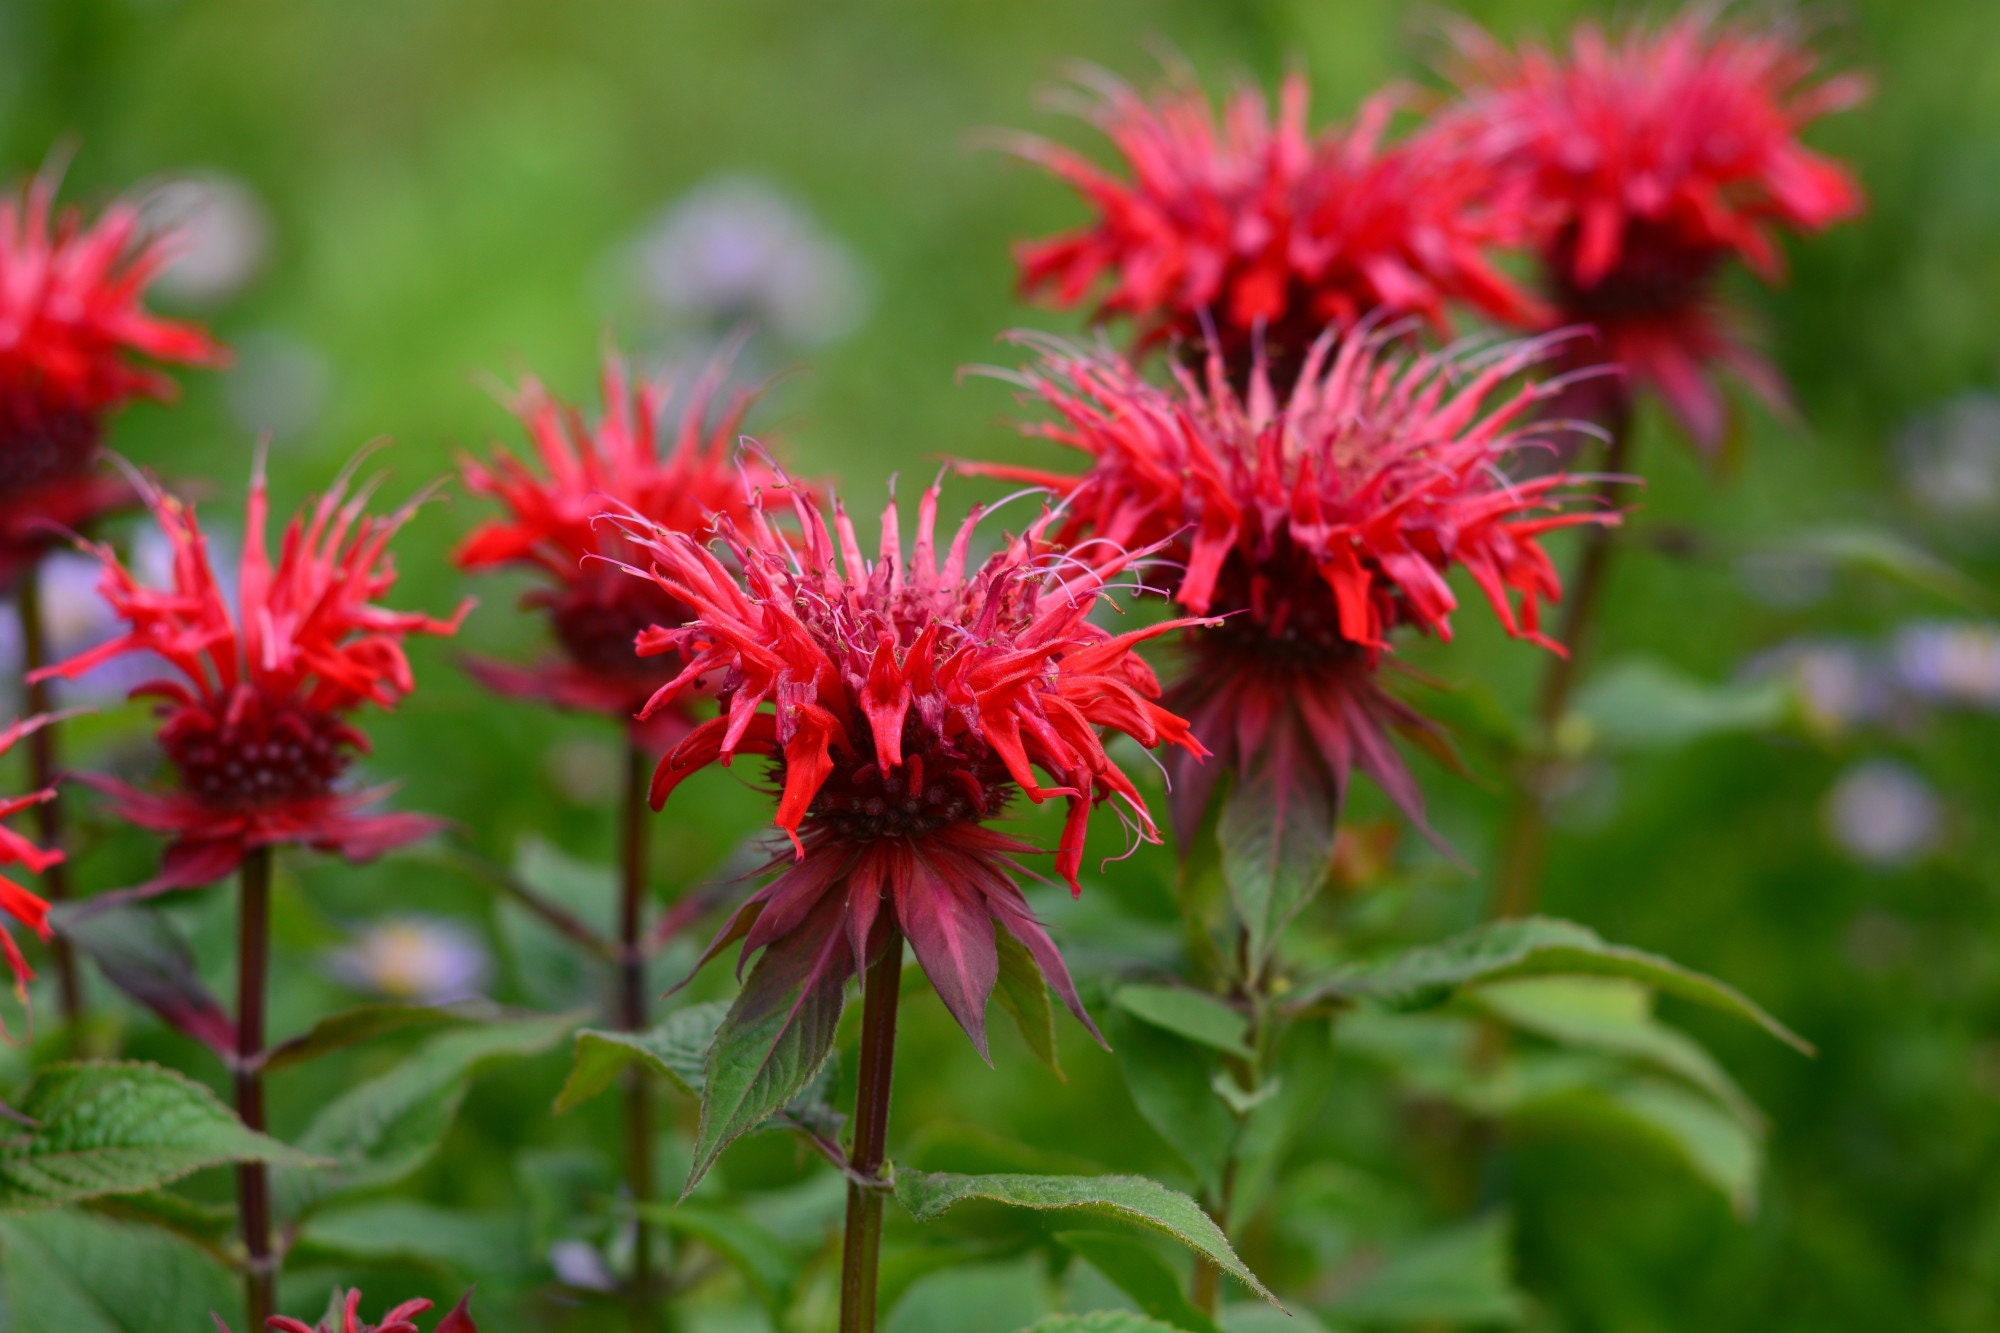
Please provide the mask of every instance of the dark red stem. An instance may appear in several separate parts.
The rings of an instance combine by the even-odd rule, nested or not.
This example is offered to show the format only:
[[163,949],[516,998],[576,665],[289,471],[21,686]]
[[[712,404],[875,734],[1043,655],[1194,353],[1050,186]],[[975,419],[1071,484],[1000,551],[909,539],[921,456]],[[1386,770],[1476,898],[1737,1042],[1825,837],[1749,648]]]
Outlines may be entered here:
[[[614,1019],[619,1028],[637,1033],[647,1026],[644,912],[650,811],[648,801],[650,766],[645,752],[629,744],[621,814],[619,946]],[[631,1293],[633,1329],[638,1333],[655,1327],[653,1228],[643,1215],[643,1207],[655,1201],[652,1088],[647,1072],[635,1066],[626,1075],[624,1093],[625,1177],[634,1205],[642,1211],[635,1224]]]
[[878,1276],[884,1190],[877,1184],[884,1163],[894,1057],[895,1034],[903,955],[903,937],[893,931],[888,946],[866,972],[856,1099],[841,1274],[839,1333],[874,1333],[877,1324]]
[[[262,1076],[269,955],[270,849],[262,847],[249,850],[242,864],[238,960],[236,1106],[245,1126],[261,1133],[266,1129]],[[244,1163],[237,1168],[239,1209],[246,1252],[245,1293],[248,1328],[261,1329],[276,1310],[276,1262],[272,1254],[269,1180],[264,1163]]]
[[[50,712],[53,706],[49,682],[32,679],[33,673],[47,662],[45,628],[39,583],[41,570],[37,563],[21,575],[18,606],[23,638],[24,671],[29,677],[25,702],[29,717]],[[81,985],[73,951],[67,940],[57,934],[49,943],[57,977],[60,1012],[74,1039],[77,1023],[83,1012]],[[32,732],[27,738],[32,790],[55,787],[60,770],[59,723],[51,723]],[[60,794],[36,807],[39,839],[44,848],[62,849],[65,833]],[[68,897],[68,863],[60,860],[43,872],[44,896],[54,903]]]

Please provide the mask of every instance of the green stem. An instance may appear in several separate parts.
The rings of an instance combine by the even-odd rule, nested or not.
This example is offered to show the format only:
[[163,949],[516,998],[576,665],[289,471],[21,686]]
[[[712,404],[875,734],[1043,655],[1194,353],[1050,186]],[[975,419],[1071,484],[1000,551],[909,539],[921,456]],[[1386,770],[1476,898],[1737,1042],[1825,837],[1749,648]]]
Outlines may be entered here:
[[[1237,986],[1237,998],[1250,1004],[1250,1060],[1230,1059],[1230,1072],[1240,1087],[1253,1092],[1263,1085],[1269,1064],[1272,1037],[1271,1006],[1264,989],[1268,965],[1250,973],[1246,948],[1238,948],[1243,980]],[[1236,1130],[1224,1160],[1218,1190],[1204,1202],[1219,1229],[1229,1232],[1240,1172],[1240,1151],[1248,1115],[1238,1114]],[[1190,1289],[1190,1301],[1197,1310],[1213,1319],[1219,1311],[1222,1270],[1204,1258],[1197,1257]]]
[[[22,631],[24,673],[30,677],[25,698],[27,715],[34,716],[53,711],[49,681],[32,679],[32,674],[47,662],[47,653],[40,585],[40,563],[31,566],[21,575],[18,608]],[[78,1035],[76,1025],[84,1010],[80,979],[73,951],[65,938],[57,934],[49,943],[57,978],[60,1011],[73,1039]],[[51,722],[27,736],[32,790],[55,788],[60,769],[59,723]],[[59,790],[58,795],[36,807],[40,843],[48,849],[62,848],[65,834]],[[58,861],[42,873],[45,897],[54,902],[68,898],[68,861]]]
[[[614,1020],[623,1031],[640,1032],[647,1026],[646,969],[643,934],[649,822],[647,755],[636,744],[628,744],[624,795],[621,809],[619,951]],[[635,1333],[647,1333],[658,1326],[655,1286],[654,1232],[643,1211],[655,1198],[655,1179],[652,1083],[645,1070],[635,1066],[625,1075],[623,1121],[626,1185],[639,1216],[635,1224],[631,1284],[631,1325]]]
[[874,1333],[877,1322],[877,1298],[883,1191],[877,1182],[884,1162],[892,1080],[896,1022],[903,958],[903,937],[893,932],[887,948],[866,971],[859,1061],[841,1273],[839,1333]]
[[[266,1128],[261,1067],[264,1043],[269,954],[269,917],[271,853],[267,846],[248,850],[242,863],[238,961],[236,1107],[246,1127],[262,1133]],[[239,1210],[247,1258],[245,1273],[245,1301],[249,1328],[261,1329],[276,1310],[277,1265],[272,1253],[269,1181],[264,1163],[244,1163],[237,1168]]]
[[[1510,798],[1491,909],[1494,919],[1530,915],[1537,907],[1548,842],[1548,809],[1559,764],[1558,731],[1567,714],[1602,602],[1606,578],[1623,527],[1609,524],[1592,524],[1584,532],[1584,548],[1575,577],[1567,591],[1557,639],[1567,650],[1567,655],[1550,655],[1539,687],[1531,745]],[[1628,466],[1634,433],[1629,404],[1608,422],[1609,442],[1604,462],[1605,478],[1595,487],[1595,496],[1606,507],[1614,500]]]

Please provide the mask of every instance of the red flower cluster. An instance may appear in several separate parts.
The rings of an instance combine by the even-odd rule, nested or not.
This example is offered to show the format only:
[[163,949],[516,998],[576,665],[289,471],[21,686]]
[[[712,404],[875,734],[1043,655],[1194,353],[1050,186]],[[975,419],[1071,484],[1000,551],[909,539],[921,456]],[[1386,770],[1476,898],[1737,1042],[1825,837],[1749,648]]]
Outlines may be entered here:
[[635,654],[635,636],[650,625],[686,620],[686,609],[653,584],[629,579],[614,566],[630,560],[635,552],[617,527],[596,521],[607,510],[627,511],[668,530],[704,534],[716,513],[745,515],[745,485],[768,484],[768,470],[733,459],[737,431],[755,393],[738,391],[709,423],[726,367],[720,361],[693,386],[670,442],[660,439],[660,422],[672,385],[630,376],[622,360],[608,356],[601,375],[605,415],[594,427],[529,378],[511,404],[541,459],[541,472],[508,452],[497,450],[489,463],[466,457],[460,465],[468,490],[500,500],[508,514],[476,527],[454,554],[461,568],[477,571],[512,565],[534,568],[548,584],[526,596],[524,606],[545,610],[564,656],[529,669],[479,658],[468,665],[481,682],[499,693],[618,717],[651,748],[662,752],[685,735],[688,720],[681,710],[662,711],[645,727],[632,717],[676,670],[675,664],[648,661]]
[[[299,1320],[284,1316],[273,1316],[266,1325],[274,1333],[421,1333],[414,1319],[432,1308],[433,1302],[421,1298],[407,1301],[388,1311],[379,1324],[365,1323],[359,1316],[360,1290],[335,1291],[331,1308],[317,1325],[308,1325]],[[478,1333],[469,1312],[470,1295],[469,1291],[434,1329],[433,1333]],[[214,1320],[220,1333],[229,1333],[227,1326],[218,1315]]]
[[387,544],[414,511],[416,500],[386,517],[365,515],[369,486],[350,498],[347,475],[287,525],[275,566],[266,548],[268,494],[260,460],[250,487],[235,602],[225,595],[192,508],[145,480],[140,492],[175,551],[172,588],[142,587],[109,546],[91,547],[104,566],[99,591],[129,627],[124,634],[38,674],[72,678],[111,658],[134,652],[154,653],[180,674],[147,683],[133,692],[161,700],[160,744],[180,779],[177,791],[145,793],[104,775],[81,778],[112,797],[120,818],[176,837],[149,892],[210,883],[232,871],[252,847],[301,842],[360,862],[425,835],[439,822],[414,815],[365,813],[386,791],[341,792],[336,782],[368,740],[345,717],[365,701],[392,708],[414,685],[401,639],[410,633],[452,634],[470,605],[467,601],[448,622],[376,605],[396,579]]
[[1726,258],[1738,257],[1768,282],[1783,276],[1777,232],[1819,230],[1860,211],[1864,196],[1846,167],[1803,146],[1798,132],[1817,117],[1855,104],[1866,90],[1856,75],[1815,81],[1815,58],[1785,32],[1724,25],[1702,7],[1652,32],[1635,29],[1614,41],[1593,24],[1578,26],[1567,57],[1532,44],[1512,53],[1474,27],[1461,30],[1465,100],[1448,127],[1502,180],[1503,210],[1529,214],[1537,230],[1548,292],[1560,322],[1595,325],[1605,342],[1594,354],[1624,367],[1631,382],[1654,386],[1699,446],[1713,452],[1725,431],[1726,409],[1709,367],[1727,366],[1768,396],[1783,401],[1783,384],[1776,371],[1732,336],[1713,295],[1713,279]]
[[1093,209],[1093,220],[1074,232],[1017,248],[1022,285],[1068,307],[1080,301],[1108,274],[1111,280],[1097,313],[1132,318],[1144,344],[1175,336],[1199,344],[1206,320],[1234,368],[1242,371],[1259,336],[1274,359],[1297,358],[1329,324],[1347,327],[1374,311],[1417,316],[1442,329],[1448,302],[1463,301],[1496,318],[1518,322],[1536,317],[1536,306],[1489,263],[1488,248],[1523,239],[1522,219],[1493,204],[1490,175],[1448,138],[1425,132],[1385,145],[1383,135],[1399,99],[1387,94],[1368,101],[1351,127],[1308,134],[1306,81],[1295,75],[1283,84],[1275,122],[1261,93],[1246,87],[1230,96],[1219,123],[1199,89],[1179,86],[1152,101],[1105,77],[1093,118],[1125,159],[1129,180],[1110,174],[1068,149],[1029,139],[1017,150],[1076,187]]
[[1286,398],[1276,395],[1260,361],[1245,396],[1233,389],[1221,353],[1211,350],[1205,377],[1178,366],[1172,391],[1150,384],[1117,356],[1080,354],[1052,343],[1020,381],[1059,417],[1033,430],[1088,454],[1092,465],[1080,476],[972,464],[972,470],[1034,481],[1064,495],[1068,540],[1089,532],[1119,544],[1167,541],[1186,566],[1172,596],[1192,612],[1226,617],[1191,638],[1196,661],[1167,699],[1222,763],[1198,765],[1173,757],[1175,822],[1186,839],[1199,823],[1221,768],[1254,775],[1272,766],[1298,766],[1336,809],[1352,765],[1368,773],[1420,824],[1421,793],[1384,732],[1421,724],[1416,715],[1381,691],[1374,678],[1393,629],[1407,625],[1448,638],[1457,599],[1443,576],[1455,564],[1467,570],[1509,633],[1561,651],[1539,631],[1539,603],[1559,596],[1559,578],[1538,539],[1553,528],[1616,516],[1562,511],[1568,479],[1556,474],[1512,483],[1499,464],[1533,442],[1533,408],[1556,390],[1532,383],[1491,407],[1504,382],[1548,353],[1545,341],[1509,345],[1478,355],[1395,351],[1374,334],[1315,343]]
[[[45,941],[51,935],[47,920],[49,905],[41,897],[0,874],[0,912],[31,928]],[[43,849],[0,823],[0,866],[20,864],[30,873],[38,875],[65,858],[60,849]],[[0,922],[0,950],[12,972],[16,994],[26,1004],[26,984],[35,975],[5,926]],[[16,742],[53,719],[46,715],[17,721],[0,731],[0,755],[7,753]],[[0,800],[0,821],[56,797],[52,788]]]
[[74,210],[55,212],[56,177],[47,173],[33,180],[18,196],[0,200],[0,579],[6,579],[66,529],[79,529],[102,511],[128,501],[131,493],[116,479],[94,471],[103,415],[136,396],[168,397],[175,387],[165,375],[130,360],[134,353],[157,361],[215,365],[226,359],[223,349],[199,328],[150,315],[140,303],[146,287],[171,256],[173,236],[143,237],[138,209],[128,201],[115,203],[87,228]]
[[764,948],[759,974],[785,975],[800,994],[841,985],[902,931],[945,1004],[984,1054],[984,1008],[997,977],[996,926],[1026,947],[1069,1010],[1090,1026],[1062,958],[1016,886],[1017,857],[1038,849],[985,827],[1018,791],[1035,802],[1062,796],[1070,806],[1055,865],[1075,890],[1091,806],[1115,797],[1136,837],[1158,838],[1140,794],[1102,747],[1099,728],[1201,754],[1183,721],[1155,702],[1160,687],[1133,647],[1186,621],[1113,636],[1088,621],[1104,587],[1136,558],[1119,552],[1094,565],[1043,542],[1048,515],[972,571],[967,566],[978,510],[964,522],[939,565],[935,541],[937,488],[922,496],[912,557],[902,557],[895,504],[883,513],[879,560],[866,561],[849,518],[836,503],[831,528],[817,506],[792,493],[802,535],[797,546],[753,507],[747,539],[724,519],[720,536],[736,571],[685,532],[628,525],[651,559],[650,579],[693,612],[687,626],[647,632],[641,651],[678,654],[686,664],[650,707],[667,707],[703,676],[720,675],[721,715],[700,725],[658,766],[652,795],[656,808],[693,771],[744,754],[771,755],[780,794],[775,823],[791,837],[798,859],[740,909],[704,957],[741,938],[744,956]]

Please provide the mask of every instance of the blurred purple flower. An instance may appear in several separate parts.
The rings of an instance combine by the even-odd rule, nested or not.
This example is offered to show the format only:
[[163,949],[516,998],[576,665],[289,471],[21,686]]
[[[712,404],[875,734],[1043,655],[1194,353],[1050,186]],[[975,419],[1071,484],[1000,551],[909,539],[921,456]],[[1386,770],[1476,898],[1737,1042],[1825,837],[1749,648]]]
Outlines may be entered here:
[[2000,396],[1990,392],[1967,392],[1952,399],[1933,412],[1914,418],[1899,433],[1896,444],[1905,491],[1920,505],[1941,516],[1970,517],[1989,515],[2000,509]]
[[867,283],[859,262],[841,241],[825,233],[805,209],[777,186],[756,176],[729,173],[699,185],[661,215],[638,242],[639,279],[646,294],[668,317],[718,330],[746,321],[789,342],[807,345],[829,342],[847,334],[859,323],[868,305]]
[[619,1284],[604,1256],[594,1245],[580,1238],[552,1242],[548,1254],[550,1266],[559,1281],[572,1288],[589,1291],[607,1292],[616,1290]]
[[392,1000],[434,1004],[476,996],[491,972],[491,956],[477,933],[461,923],[444,917],[404,916],[376,922],[363,929],[349,944],[333,952],[329,967],[335,977],[352,988]]
[[1750,677],[1783,676],[1791,685],[1809,726],[1821,735],[1840,736],[1860,726],[1895,721],[1904,710],[1896,679],[1877,652],[1850,640],[1802,638],[1785,643],[1749,661],[1743,673]]
[[[39,564],[47,660],[63,661],[122,633],[125,627],[98,593],[99,561],[75,551],[58,549],[45,557]],[[52,682],[51,688],[63,705],[98,705],[123,700],[135,686],[162,675],[162,660],[149,654],[134,653],[109,661],[73,681]],[[0,613],[0,667],[10,691],[9,715],[21,711],[20,680],[25,671],[24,644],[16,602]],[[150,585],[170,582],[172,550],[164,535],[149,525],[134,538],[131,564],[138,577]]]
[[1915,771],[1897,761],[1878,759],[1855,764],[1846,770],[1827,795],[1822,810],[1822,823],[1829,837],[1850,856],[1869,865],[1887,869],[1908,865],[1934,850],[1940,842],[1944,824],[1943,806],[1934,791]]
[[142,203],[152,226],[178,230],[181,239],[174,258],[155,280],[154,289],[172,299],[204,306],[218,305],[235,295],[259,273],[269,250],[271,227],[269,214],[256,192],[244,181],[218,173],[198,173],[168,181],[152,191]]
[[2000,625],[1984,622],[1913,622],[1897,631],[1890,650],[1898,677],[1905,688],[1926,702],[2000,711]]

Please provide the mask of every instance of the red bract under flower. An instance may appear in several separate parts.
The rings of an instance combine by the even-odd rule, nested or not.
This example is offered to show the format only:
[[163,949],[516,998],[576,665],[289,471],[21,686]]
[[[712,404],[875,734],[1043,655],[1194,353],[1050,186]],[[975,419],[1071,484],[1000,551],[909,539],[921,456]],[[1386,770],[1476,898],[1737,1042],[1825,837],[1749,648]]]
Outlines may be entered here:
[[460,466],[469,491],[499,499],[508,514],[480,525],[460,546],[454,558],[467,571],[514,565],[534,568],[549,585],[528,595],[523,605],[545,610],[564,656],[531,668],[478,659],[470,667],[483,684],[501,693],[619,717],[656,750],[665,750],[686,733],[686,715],[680,710],[661,711],[648,726],[632,723],[633,716],[678,669],[676,663],[642,659],[634,649],[637,634],[650,625],[684,621],[687,611],[656,586],[627,577],[610,562],[628,562],[635,553],[618,528],[593,522],[608,509],[627,510],[668,530],[705,534],[717,513],[745,515],[745,486],[769,483],[770,472],[733,458],[738,429],[755,393],[737,391],[710,422],[725,366],[720,362],[693,387],[670,441],[661,439],[659,425],[672,386],[643,378],[633,381],[618,358],[606,358],[601,382],[606,415],[594,427],[530,378],[510,405],[531,436],[542,470],[500,450],[487,463],[467,457]]
[[1461,30],[1466,104],[1447,120],[1505,180],[1509,205],[1535,218],[1548,289],[1560,321],[1593,324],[1606,340],[1597,355],[1623,366],[1632,382],[1654,386],[1700,447],[1713,452],[1725,434],[1726,408],[1709,368],[1730,367],[1767,396],[1783,402],[1783,385],[1775,370],[1733,337],[1713,293],[1713,278],[1726,259],[1739,258],[1768,282],[1783,277],[1779,232],[1819,230],[1859,212],[1864,199],[1846,167],[1806,148],[1797,136],[1811,120],[1859,101],[1866,83],[1854,75],[1815,82],[1815,57],[1787,33],[1721,24],[1704,8],[1650,32],[1635,29],[1614,42],[1593,24],[1578,26],[1567,57],[1534,45],[1511,53],[1475,27]]
[[862,970],[900,928],[947,1006],[984,1054],[984,1008],[997,976],[996,926],[1025,947],[1073,1014],[1089,1024],[1059,953],[1015,885],[1016,858],[1038,849],[985,827],[1018,791],[1036,802],[1061,796],[1070,806],[1055,865],[1075,890],[1091,806],[1115,798],[1137,837],[1157,837],[1139,792],[1103,750],[1100,728],[1201,754],[1182,721],[1155,702],[1159,686],[1133,647],[1183,621],[1114,636],[1088,622],[1106,582],[1132,563],[1122,553],[1092,567],[1043,543],[1046,517],[970,572],[966,564],[978,511],[958,530],[940,566],[935,544],[937,489],[924,492],[911,559],[902,558],[894,503],[884,510],[879,560],[865,561],[851,523],[836,503],[831,530],[818,508],[793,494],[803,538],[794,546],[753,510],[749,541],[725,520],[721,537],[740,574],[687,534],[627,525],[651,558],[651,579],[694,612],[687,626],[649,631],[641,651],[679,653],[687,665],[651,705],[663,708],[705,676],[720,676],[721,715],[702,724],[658,766],[652,791],[656,808],[688,774],[741,754],[772,755],[780,794],[775,822],[791,837],[798,859],[740,910],[707,956],[742,938],[744,955],[766,950],[750,988],[769,976],[802,997]]
[[[335,1291],[331,1308],[317,1325],[308,1325],[299,1320],[284,1316],[275,1316],[268,1320],[268,1328],[275,1333],[421,1333],[414,1317],[430,1310],[434,1303],[420,1298],[405,1302],[388,1311],[379,1324],[369,1324],[359,1317],[360,1291]],[[469,1313],[470,1295],[469,1291],[434,1329],[432,1333],[478,1333]],[[218,1315],[214,1320],[221,1333],[230,1332]]]
[[129,627],[124,634],[38,674],[74,677],[113,657],[132,652],[155,653],[180,675],[143,684],[133,694],[161,699],[159,741],[180,780],[173,792],[143,792],[103,775],[81,779],[111,795],[120,818],[176,837],[149,892],[208,883],[232,871],[249,848],[299,842],[362,862],[433,831],[439,821],[412,815],[367,813],[387,789],[343,793],[336,782],[368,741],[345,718],[365,701],[392,708],[414,685],[401,640],[411,633],[451,635],[471,603],[446,622],[377,605],[396,581],[387,543],[414,511],[415,501],[385,517],[364,514],[369,487],[350,498],[347,476],[287,525],[275,566],[266,548],[268,494],[260,462],[249,493],[235,607],[224,594],[192,508],[146,481],[141,494],[175,551],[172,588],[142,587],[108,546],[91,547],[104,565],[99,591]]
[[[29,927],[45,940],[51,935],[47,920],[49,905],[40,896],[0,874],[0,912]],[[0,823],[0,866],[19,865],[37,876],[65,858],[60,849],[43,849]],[[26,1003],[26,983],[35,975],[2,921],[0,924],[0,950],[11,970],[17,996]],[[12,798],[0,798],[0,821],[54,798],[56,792],[51,788]],[[53,719],[46,715],[17,721],[0,731],[0,755],[4,755],[18,740]]]
[[87,228],[74,210],[54,211],[56,178],[48,173],[32,181],[20,195],[0,200],[0,579],[6,578],[67,529],[78,529],[102,511],[130,500],[129,488],[95,470],[103,415],[135,397],[170,397],[175,385],[166,376],[131,359],[135,355],[158,361],[216,365],[226,357],[221,347],[198,327],[151,316],[141,304],[144,290],[171,256],[173,236],[142,237],[138,208],[128,202],[115,203]]
[[1059,418],[1035,431],[1086,453],[1092,464],[1081,477],[985,465],[970,469],[1044,484],[1066,496],[1065,540],[1091,533],[1121,545],[1167,540],[1185,568],[1171,595],[1190,611],[1227,617],[1192,637],[1193,664],[1167,699],[1221,764],[1173,762],[1175,822],[1185,837],[1198,826],[1219,770],[1311,763],[1329,810],[1337,807],[1351,766],[1359,766],[1421,823],[1421,795],[1385,731],[1419,726],[1418,716],[1382,692],[1374,677],[1393,630],[1407,625],[1448,638],[1458,602],[1444,576],[1454,564],[1468,571],[1509,633],[1556,649],[1540,631],[1540,602],[1559,596],[1558,576],[1538,540],[1552,528],[1611,516],[1562,512],[1568,479],[1556,474],[1512,483],[1500,470],[1502,459],[1535,440],[1527,425],[1550,387],[1527,385],[1494,407],[1503,383],[1546,354],[1545,343],[1514,344],[1476,358],[1394,351],[1375,338],[1353,335],[1336,346],[1329,335],[1313,345],[1288,396],[1280,400],[1258,365],[1246,398],[1235,393],[1219,354],[1211,353],[1205,377],[1177,367],[1174,389],[1155,387],[1114,354],[1083,354],[1052,343],[1019,380]]
[[1200,90],[1181,86],[1150,102],[1110,78],[1102,79],[1093,118],[1123,157],[1130,178],[1112,176],[1072,151],[1038,140],[1026,140],[1018,150],[1076,187],[1095,212],[1091,223],[1071,233],[1018,247],[1023,288],[1046,293],[1061,307],[1082,301],[1109,275],[1097,313],[1134,319],[1144,343],[1172,336],[1199,342],[1206,317],[1234,369],[1244,370],[1260,329],[1273,358],[1295,360],[1329,324],[1345,327],[1377,310],[1445,325],[1447,302],[1466,302],[1499,319],[1532,319],[1537,307],[1489,264],[1487,247],[1521,239],[1520,219],[1489,205],[1491,180],[1475,160],[1428,132],[1385,146],[1382,138],[1397,101],[1389,94],[1371,99],[1350,128],[1308,134],[1306,81],[1295,75],[1284,83],[1275,122],[1261,93],[1248,87],[1232,94],[1218,121]]

